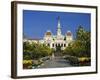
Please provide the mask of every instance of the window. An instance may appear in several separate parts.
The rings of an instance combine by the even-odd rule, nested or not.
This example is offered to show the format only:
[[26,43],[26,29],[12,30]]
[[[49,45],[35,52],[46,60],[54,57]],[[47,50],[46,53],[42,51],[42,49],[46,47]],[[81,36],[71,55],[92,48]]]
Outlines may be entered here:
[[60,45],[63,47],[63,44]]
[[56,46],[57,48],[57,43]]
[[54,43],[53,42],[52,47],[54,47]]
[[60,44],[57,45],[60,46]]

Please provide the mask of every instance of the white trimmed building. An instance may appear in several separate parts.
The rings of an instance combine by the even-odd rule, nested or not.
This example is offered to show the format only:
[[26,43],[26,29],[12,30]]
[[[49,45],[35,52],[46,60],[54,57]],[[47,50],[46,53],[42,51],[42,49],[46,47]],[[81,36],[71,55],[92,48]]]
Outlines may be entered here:
[[47,31],[44,36],[44,42],[48,47],[49,45],[51,49],[52,48],[56,49],[57,46],[61,46],[61,48],[62,50],[66,48],[64,47],[67,47],[69,43],[71,43],[73,40],[73,36],[71,32],[72,31],[68,31],[64,34],[66,35],[62,35],[61,30],[60,19],[58,18],[57,32],[57,35],[53,35],[51,31]]
[[[57,32],[57,35],[53,35],[53,34],[49,29],[45,34],[43,40],[27,40],[26,41],[30,42],[30,43],[35,41],[36,43],[40,43],[45,44],[51,48],[57,49],[55,48],[58,46],[60,46],[62,50],[66,48],[64,47],[67,47],[69,43],[71,43],[73,40],[73,36],[71,32],[72,31],[68,31],[64,34],[66,35],[62,35],[60,22],[60,18],[58,18]],[[25,41],[25,40],[24,40],[24,41]]]

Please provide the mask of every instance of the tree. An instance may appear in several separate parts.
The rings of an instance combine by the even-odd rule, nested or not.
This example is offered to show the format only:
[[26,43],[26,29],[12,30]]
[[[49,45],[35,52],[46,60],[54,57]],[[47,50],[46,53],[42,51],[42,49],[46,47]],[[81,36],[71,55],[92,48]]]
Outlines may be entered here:
[[91,56],[90,53],[91,49],[90,51],[91,47],[91,43],[90,36],[90,32],[85,30],[81,25],[80,25],[77,30],[76,33],[76,38],[74,42],[70,45],[69,44],[67,48],[66,46],[66,49],[62,52],[65,54],[73,56],[81,57],[82,56],[86,56],[90,57]]
[[69,56],[73,55],[72,46],[69,45],[68,48],[67,46],[63,52],[64,55],[71,55]]
[[28,60],[32,59],[31,52],[31,44],[30,46],[29,42],[23,42],[23,58],[24,60]]
[[79,40],[84,41],[85,36],[85,32],[86,32],[82,26],[80,24],[76,32],[76,39]]
[[73,56],[78,56],[76,57],[84,56],[85,48],[85,47],[81,41],[80,40],[76,40],[72,45]]
[[[77,40],[81,42],[81,46],[79,46],[83,48],[81,50],[83,51],[81,53],[84,52],[84,55],[89,56],[90,56],[90,53],[91,49],[90,51],[91,47],[90,49],[91,45],[91,41],[90,38],[91,40],[90,32],[85,30],[81,25],[80,25],[77,30],[76,35],[76,40]],[[84,49],[85,50],[83,50],[83,49]]]
[[24,42],[23,45],[23,59],[37,59],[48,56],[52,55],[53,50],[44,44],[34,43],[34,42],[30,44],[29,42]]

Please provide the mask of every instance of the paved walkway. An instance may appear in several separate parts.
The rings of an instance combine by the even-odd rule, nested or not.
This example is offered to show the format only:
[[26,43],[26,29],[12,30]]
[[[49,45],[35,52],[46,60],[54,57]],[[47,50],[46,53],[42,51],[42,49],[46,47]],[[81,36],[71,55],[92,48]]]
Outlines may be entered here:
[[73,65],[70,65],[68,61],[60,57],[55,57],[51,58],[51,59],[44,62],[45,63],[38,68],[53,68],[66,67],[71,67]]

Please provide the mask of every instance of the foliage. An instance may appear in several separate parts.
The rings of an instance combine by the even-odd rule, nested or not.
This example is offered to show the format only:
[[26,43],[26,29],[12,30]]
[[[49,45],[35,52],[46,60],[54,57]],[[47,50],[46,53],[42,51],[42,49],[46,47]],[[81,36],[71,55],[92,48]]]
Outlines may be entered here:
[[90,32],[86,31],[82,26],[79,26],[76,32],[76,39],[70,46],[69,44],[67,48],[66,46],[66,48],[63,52],[64,55],[68,55],[75,56],[79,57],[86,56],[90,57],[91,56],[90,53],[91,49],[90,51],[91,44],[90,41],[91,43],[90,36]]
[[70,46],[66,47],[66,48],[63,52],[64,55],[72,55],[73,51],[72,52],[72,48],[73,47]]
[[43,57],[52,55],[52,52],[53,50],[49,48],[49,47],[44,44],[34,43],[34,41],[31,45],[29,42],[24,42],[23,45],[23,49],[24,53],[23,54],[23,58],[24,60],[33,59],[38,59]]
[[23,68],[26,69],[32,69],[32,60],[23,60]]
[[32,60],[23,60],[23,64],[32,64]]
[[90,56],[91,51],[90,53],[91,49],[91,39],[90,41],[91,37],[90,32],[85,30],[84,30],[82,26],[79,26],[78,28],[76,37],[78,37],[76,39],[80,41],[82,45],[82,47],[85,47],[83,49],[85,50],[81,52],[84,52],[85,55],[90,57],[91,55]]

